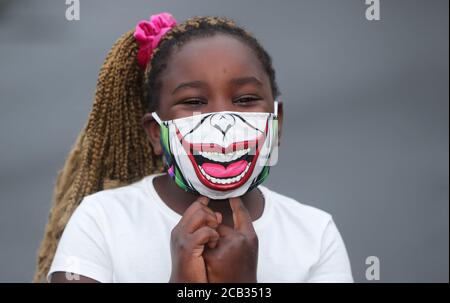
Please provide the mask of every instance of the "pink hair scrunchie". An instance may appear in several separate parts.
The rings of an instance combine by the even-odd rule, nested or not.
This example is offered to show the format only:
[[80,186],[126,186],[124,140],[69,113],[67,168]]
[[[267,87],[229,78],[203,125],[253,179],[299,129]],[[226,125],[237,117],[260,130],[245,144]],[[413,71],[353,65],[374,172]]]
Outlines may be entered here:
[[147,64],[151,57],[153,51],[157,46],[159,42],[166,32],[172,28],[178,23],[170,13],[166,12],[150,16],[150,21],[146,20],[143,20],[138,23],[135,29],[134,36],[139,45],[139,48],[137,56],[139,66],[145,69]]

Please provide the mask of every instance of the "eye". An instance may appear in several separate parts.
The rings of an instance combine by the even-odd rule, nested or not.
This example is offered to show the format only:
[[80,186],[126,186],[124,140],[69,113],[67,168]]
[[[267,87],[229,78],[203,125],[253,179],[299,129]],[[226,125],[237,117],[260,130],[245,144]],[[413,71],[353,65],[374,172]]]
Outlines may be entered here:
[[249,105],[253,102],[260,100],[262,98],[255,96],[243,96],[234,100],[234,103],[241,105]]
[[186,99],[181,101],[182,104],[190,106],[198,106],[207,103],[203,100],[198,98],[189,98],[191,99]]

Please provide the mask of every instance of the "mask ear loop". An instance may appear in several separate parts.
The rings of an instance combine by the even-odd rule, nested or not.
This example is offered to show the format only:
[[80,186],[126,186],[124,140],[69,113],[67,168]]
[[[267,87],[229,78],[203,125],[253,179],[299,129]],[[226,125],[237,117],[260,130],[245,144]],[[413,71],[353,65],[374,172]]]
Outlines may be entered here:
[[151,114],[155,120],[156,120],[159,125],[162,125],[162,121],[161,120],[157,114],[156,112],[152,112]]
[[275,100],[274,103],[274,116],[277,117],[278,115],[278,100]]

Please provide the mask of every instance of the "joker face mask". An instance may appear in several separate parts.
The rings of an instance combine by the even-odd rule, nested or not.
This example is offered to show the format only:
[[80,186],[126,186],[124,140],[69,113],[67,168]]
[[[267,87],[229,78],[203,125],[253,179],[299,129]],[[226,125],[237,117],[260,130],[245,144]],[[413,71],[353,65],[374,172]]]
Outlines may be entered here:
[[241,196],[264,181],[268,175],[270,167],[277,161],[278,133],[277,101],[276,100],[274,113],[256,112],[234,112],[228,111],[207,113],[166,121],[162,121],[154,111],[152,115],[159,124],[161,132],[161,141],[168,173],[182,189],[214,199],[224,199]]

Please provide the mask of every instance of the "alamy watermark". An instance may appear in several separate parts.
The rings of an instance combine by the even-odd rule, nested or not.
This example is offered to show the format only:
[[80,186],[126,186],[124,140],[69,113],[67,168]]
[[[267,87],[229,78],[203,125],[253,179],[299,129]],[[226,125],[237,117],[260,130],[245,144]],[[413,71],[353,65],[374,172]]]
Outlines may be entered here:
[[79,21],[80,19],[80,1],[78,0],[66,0],[65,3],[67,6],[65,13],[65,17],[67,21]]
[[368,21],[376,21],[380,20],[380,0],[365,0],[365,4],[368,5],[368,6],[365,12],[365,16]]
[[378,257],[376,256],[368,256],[365,261],[365,264],[369,266],[366,269],[365,276],[367,280],[372,281],[379,281],[380,279],[380,261]]

